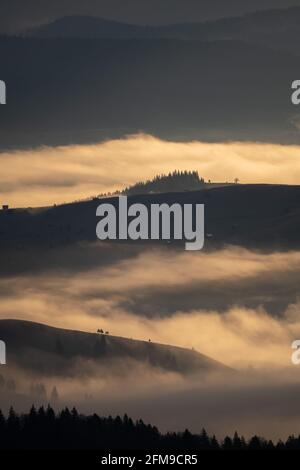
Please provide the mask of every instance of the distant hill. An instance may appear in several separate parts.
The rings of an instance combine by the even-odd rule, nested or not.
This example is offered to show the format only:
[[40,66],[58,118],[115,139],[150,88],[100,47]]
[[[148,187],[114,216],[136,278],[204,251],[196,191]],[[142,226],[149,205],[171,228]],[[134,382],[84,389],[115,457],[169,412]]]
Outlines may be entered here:
[[25,33],[25,36],[45,38],[133,38],[144,37],[146,28],[142,26],[132,25],[96,17],[84,16],[78,16],[66,16],[58,19],[52,22],[35,28]]
[[267,10],[253,12],[240,16],[201,23],[188,23],[166,26],[160,28],[160,34],[169,37],[175,37],[183,39],[199,39],[207,41],[218,40],[239,40],[264,45],[276,49],[286,50],[292,53],[300,54],[299,42],[300,36],[300,6],[286,8]]
[[[155,194],[145,194],[130,196],[128,203],[142,203],[148,206],[152,203],[166,203],[171,204],[175,202],[182,204],[205,203],[205,232],[210,235],[205,244],[205,248],[216,248],[229,244],[237,245],[251,248],[274,249],[300,249],[300,186],[270,185],[252,185],[234,184],[221,187],[209,187],[196,191],[174,192]],[[7,259],[7,267],[11,265],[8,261],[11,251],[17,256],[26,256],[27,250],[34,249],[41,247],[49,249],[60,246],[65,246],[84,241],[101,243],[96,237],[96,209],[101,202],[105,201],[117,205],[119,200],[115,197],[109,197],[104,199],[98,198],[91,200],[40,209],[20,209],[4,211],[0,211],[0,252],[3,260]],[[146,240],[142,242],[136,241],[130,243],[148,245],[167,242]],[[172,242],[181,246],[181,240]],[[117,241],[113,243],[122,243]]]
[[1,78],[9,84],[7,105],[0,108],[0,149],[37,146],[96,142],[142,132],[173,140],[206,140],[210,141],[249,140],[299,144],[300,138],[296,123],[298,119],[298,108],[291,104],[291,84],[299,75],[298,61],[300,38],[300,6],[283,10],[269,10],[210,22],[159,26],[139,26],[85,16],[65,17],[31,30],[18,37],[0,37]]
[[76,359],[85,359],[94,360],[109,367],[110,361],[117,360],[125,362],[129,360],[134,361],[162,369],[183,374],[218,371],[229,372],[230,369],[202,354],[195,351],[173,346],[159,344],[147,341],[140,341],[121,337],[61,329],[21,320],[0,320],[0,338],[7,343],[7,363],[16,365],[22,368],[41,373],[45,373],[49,376],[53,374],[65,374],[72,373],[72,365]]
[[299,143],[300,135],[293,123],[298,108],[292,105],[290,98],[292,81],[298,77],[299,70],[297,58],[284,52],[272,50],[263,46],[234,40],[203,42],[198,40],[186,41],[175,39],[94,39],[0,38],[0,47],[2,78],[9,86],[9,98],[6,105],[0,108],[0,148],[83,143],[89,143],[142,132],[168,139],[183,141],[196,139],[214,141],[235,140],[275,141],[283,143]]
[[140,26],[118,22],[97,17],[79,16],[65,16],[47,24],[36,27],[24,34],[27,36],[45,38],[154,38],[199,39],[203,41],[237,39],[267,45],[274,48],[284,49],[299,53],[300,25],[300,7],[296,6],[287,8],[258,11],[235,17],[197,23],[187,23],[156,26]]

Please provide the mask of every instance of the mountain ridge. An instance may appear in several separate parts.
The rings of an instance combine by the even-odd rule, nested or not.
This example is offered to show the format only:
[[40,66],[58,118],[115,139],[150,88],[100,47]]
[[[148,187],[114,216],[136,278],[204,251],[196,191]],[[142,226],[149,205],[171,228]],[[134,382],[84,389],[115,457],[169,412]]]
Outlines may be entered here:
[[[132,39],[128,40],[108,39],[63,39],[12,38],[0,41],[1,58],[3,69],[2,79],[14,90],[5,108],[1,110],[3,117],[0,132],[1,148],[30,148],[45,145],[53,146],[80,143],[94,143],[141,132],[165,139],[182,141],[198,140],[211,141],[238,140],[289,143],[299,143],[300,139],[294,118],[298,110],[290,101],[290,85],[298,74],[297,60],[292,54],[234,40],[207,42],[164,39]],[[271,72],[274,79],[268,80]]]
[[[216,248],[226,245],[234,245],[267,249],[273,248],[282,249],[299,249],[299,239],[300,185],[233,184],[226,186],[219,186],[192,191],[134,195],[128,197],[128,204],[137,203],[144,203],[147,207],[152,203],[166,203],[170,205],[176,202],[180,204],[205,204],[205,232],[213,236],[205,242],[209,248]],[[25,256],[27,248],[40,246],[50,250],[54,247],[70,245],[81,241],[104,243],[96,239],[95,227],[97,222],[96,211],[98,206],[104,199],[96,197],[90,200],[72,203],[40,209],[20,209],[4,211],[0,211],[0,234],[1,252],[4,257],[17,246]],[[110,196],[105,198],[105,202],[117,205],[119,199],[115,196]],[[144,245],[156,243],[152,240],[145,240]],[[158,240],[157,244],[166,244],[166,241]],[[181,241],[173,242],[175,246],[180,246]],[[117,240],[111,243],[122,243]],[[139,244],[139,240],[131,243]]]
[[107,334],[101,334],[76,330],[63,329],[32,321],[13,319],[0,319],[0,338],[7,344],[7,363],[13,362],[27,369],[45,369],[49,367],[53,371],[67,373],[69,365],[73,363],[76,358],[89,359],[106,363],[112,360],[126,361],[131,360],[148,364],[153,367],[186,374],[202,371],[232,370],[219,362],[207,356],[192,349],[144,340],[135,339]]
[[[25,36],[41,37],[80,38],[86,37],[147,38],[170,38],[211,40],[218,39],[222,40],[230,38],[254,41],[256,35],[268,33],[272,35],[291,29],[299,29],[300,9],[299,5],[290,7],[255,11],[240,15],[208,21],[175,23],[160,25],[140,25],[122,22],[102,17],[96,17],[85,15],[72,15],[60,17],[50,22],[31,29],[24,33]],[[266,38],[261,37],[259,42]]]

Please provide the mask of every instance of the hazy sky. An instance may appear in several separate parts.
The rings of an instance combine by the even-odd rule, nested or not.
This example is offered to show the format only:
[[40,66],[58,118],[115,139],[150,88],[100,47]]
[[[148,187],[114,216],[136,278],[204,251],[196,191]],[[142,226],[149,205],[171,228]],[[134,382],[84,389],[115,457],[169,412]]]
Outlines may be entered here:
[[300,5],[300,0],[181,0],[87,0],[83,1],[79,0],[37,0],[1,0],[0,31],[15,31],[63,16],[77,14],[98,16],[128,22],[146,24],[156,24],[191,21],[200,21],[227,16],[239,15],[248,11],[281,7],[287,7],[291,5]]

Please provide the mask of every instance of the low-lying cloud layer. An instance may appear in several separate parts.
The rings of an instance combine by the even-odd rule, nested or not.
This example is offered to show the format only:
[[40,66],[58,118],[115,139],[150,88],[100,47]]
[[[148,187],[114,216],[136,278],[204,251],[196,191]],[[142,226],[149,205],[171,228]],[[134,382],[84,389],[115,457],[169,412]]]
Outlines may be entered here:
[[[31,320],[65,328],[94,331],[101,327],[114,335],[142,339],[194,348],[228,365],[236,367],[290,367],[291,342],[300,336],[298,289],[300,278],[300,252],[266,254],[228,248],[217,252],[192,254],[160,249],[142,253],[138,251],[136,257],[102,265],[99,257],[98,267],[79,269],[76,274],[68,269],[46,271],[25,276],[3,277],[0,282],[0,318],[15,318]],[[97,249],[95,245],[95,257],[97,260]]]
[[1,170],[0,183],[0,199],[16,207],[49,205],[89,197],[101,193],[121,189],[138,181],[147,179],[161,173],[166,173],[175,169],[182,170],[198,170],[201,176],[213,182],[231,182],[237,177],[243,183],[300,184],[300,173],[299,146],[287,146],[271,144],[230,142],[226,143],[205,143],[196,141],[187,143],[165,141],[146,135],[139,135],[92,145],[81,145],[50,148],[46,147],[34,150],[0,153]]
[[[94,332],[100,327],[114,335],[192,348],[240,371],[235,380],[215,378],[211,381],[188,378],[138,364],[126,364],[110,366],[109,373],[92,362],[76,362],[76,377],[40,377],[6,367],[5,372],[18,380],[18,389],[23,395],[1,397],[1,403],[9,406],[13,399],[23,408],[33,403],[30,394],[25,398],[28,381],[37,382],[43,379],[48,391],[57,384],[61,398],[60,405],[78,405],[82,411],[121,414],[125,412],[158,425],[164,430],[189,428],[198,433],[202,426],[220,435],[235,431],[281,437],[297,430],[300,413],[297,399],[299,395],[298,368],[291,364],[291,342],[300,337],[299,294],[300,272],[300,252],[270,253],[255,252],[239,248],[230,248],[209,252],[189,253],[170,248],[144,248],[139,246],[83,244],[48,250],[35,248],[4,253],[0,269],[0,318],[24,319],[60,327]],[[218,182],[231,181],[237,176],[244,183],[300,183],[299,147],[251,143],[233,143],[211,144],[199,142],[183,143],[167,142],[148,136],[141,135],[94,145],[51,148],[1,154],[0,198],[12,206],[39,206],[78,199],[117,189],[174,169],[195,169],[207,180]]]
[[[47,406],[49,401],[58,410],[65,406],[71,407],[76,406],[81,413],[97,413],[103,416],[128,414],[134,419],[141,419],[156,425],[163,431],[182,431],[187,428],[199,434],[204,426],[209,433],[214,433],[221,439],[227,434],[233,434],[236,430],[248,437],[256,434],[275,439],[281,438],[285,439],[292,433],[298,434],[300,410],[298,403],[300,385],[296,378],[292,379],[281,371],[277,375],[270,373],[256,374],[251,370],[226,380],[219,377],[211,377],[206,380],[191,378],[183,378],[178,375],[128,364],[126,376],[103,377],[99,368],[95,377],[80,378],[80,369],[77,378],[65,379],[56,377],[49,380],[30,374],[25,374],[13,368],[5,369],[5,379],[16,381],[16,392],[0,391],[2,412],[7,413],[12,403],[18,411],[28,411],[33,404]],[[53,403],[50,398],[54,385],[58,391],[59,399]],[[44,390],[44,396],[33,393],[41,383]],[[84,368],[86,364],[82,362],[77,366]]]
[[[94,332],[101,327],[113,335],[177,345],[192,348],[236,369],[233,373],[204,376],[186,376],[134,361],[128,362],[107,358],[102,362],[80,358],[72,362],[72,370],[55,374],[51,361],[51,375],[47,366],[40,376],[35,369],[31,371],[16,369],[9,364],[2,369],[6,381],[16,380],[16,391],[0,389],[1,406],[5,412],[12,403],[19,410],[28,409],[33,402],[48,404],[53,386],[57,387],[59,395],[56,407],[76,405],[80,411],[106,415],[127,413],[135,419],[141,418],[158,426],[162,430],[182,430],[187,427],[194,432],[200,432],[203,426],[210,432],[222,437],[237,430],[245,435],[258,434],[274,438],[285,438],[291,433],[298,433],[300,412],[298,401],[300,388],[298,367],[291,364],[291,342],[300,337],[300,304],[298,298],[300,275],[300,252],[294,252],[265,254],[238,248],[229,248],[213,252],[190,253],[164,248],[145,250],[125,246],[112,248],[115,256],[109,259],[110,245],[99,244],[69,248],[66,263],[60,252],[52,255],[61,258],[60,268],[47,265],[47,257],[41,256],[39,269],[9,277],[2,269],[0,281],[0,318],[14,318],[36,321],[64,328]],[[28,351],[27,362],[34,356],[35,365],[42,359],[35,350]],[[31,394],[41,382],[47,395],[37,396]],[[62,368],[64,358],[57,362]]]

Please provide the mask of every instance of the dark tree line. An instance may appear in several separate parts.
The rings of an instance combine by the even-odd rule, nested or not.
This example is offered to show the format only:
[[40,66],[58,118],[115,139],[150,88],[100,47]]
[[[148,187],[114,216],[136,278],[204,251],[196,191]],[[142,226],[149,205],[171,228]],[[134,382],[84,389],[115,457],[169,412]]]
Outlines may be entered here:
[[144,182],[139,182],[125,189],[122,193],[128,195],[148,194],[152,192],[155,193],[159,192],[182,191],[189,191],[194,190],[201,189],[205,183],[204,179],[199,177],[198,171],[174,171],[167,174],[158,175],[151,180],[148,180]]
[[128,187],[121,191],[116,191],[112,193],[102,193],[95,197],[103,197],[123,195],[131,196],[135,195],[156,193],[171,192],[180,192],[198,190],[203,188],[206,184],[204,179],[200,177],[197,171],[186,171],[188,170],[180,171],[176,170],[167,174],[162,174],[156,175],[153,179],[149,179],[145,181],[140,181]]
[[36,409],[33,405],[29,413],[17,415],[12,407],[7,418],[0,412],[0,449],[109,449],[139,449],[208,450],[277,450],[300,449],[300,437],[290,436],[286,442],[280,441],[275,443],[256,436],[247,441],[236,433],[231,437],[227,436],[223,441],[218,441],[215,436],[209,436],[204,429],[197,435],[186,430],[182,433],[173,433],[161,434],[155,426],[145,424],[141,419],[135,422],[126,415],[122,417],[100,417],[95,414],[87,416],[79,414],[74,407],[71,411],[67,408],[56,414],[50,406]]

